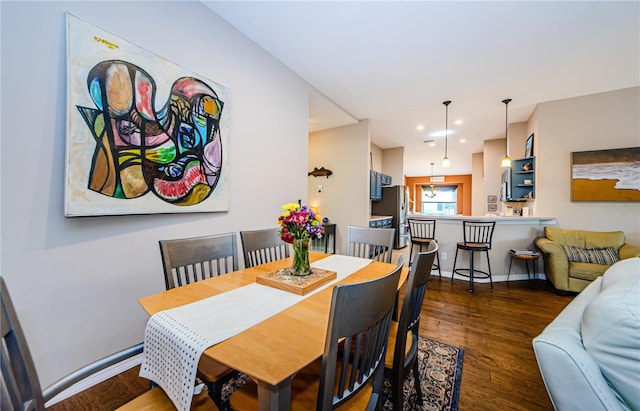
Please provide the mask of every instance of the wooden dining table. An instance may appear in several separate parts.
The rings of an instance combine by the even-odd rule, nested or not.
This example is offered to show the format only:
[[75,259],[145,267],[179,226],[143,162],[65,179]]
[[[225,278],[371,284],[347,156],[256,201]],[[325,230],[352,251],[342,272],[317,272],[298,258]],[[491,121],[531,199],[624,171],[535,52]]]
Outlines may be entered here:
[[[323,355],[333,286],[329,286],[271,317],[244,331],[205,350],[202,354],[231,368],[244,373],[258,382],[259,411],[271,410],[284,411],[290,410],[291,382],[296,373]],[[243,269],[148,296],[139,299],[139,303],[149,315],[188,304],[254,283],[257,276],[266,274],[291,265],[291,257],[251,268]],[[395,268],[393,264],[372,261],[371,263],[335,284],[346,284],[370,280],[383,276]],[[313,262],[329,256],[331,254],[311,253],[309,259]],[[404,283],[408,273],[406,267],[402,273],[398,288]]]

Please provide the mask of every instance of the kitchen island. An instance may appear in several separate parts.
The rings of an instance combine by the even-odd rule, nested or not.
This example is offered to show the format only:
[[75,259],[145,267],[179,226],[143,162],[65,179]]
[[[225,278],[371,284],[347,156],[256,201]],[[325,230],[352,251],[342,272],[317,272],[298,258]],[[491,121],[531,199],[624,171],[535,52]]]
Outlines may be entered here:
[[[544,227],[557,225],[556,217],[541,217],[535,216],[525,217],[515,216],[511,217],[495,216],[430,216],[418,214],[410,214],[407,218],[424,219],[436,219],[435,237],[438,243],[439,247],[441,269],[443,277],[451,277],[457,243],[463,241],[463,234],[462,221],[466,220],[483,221],[495,221],[496,223],[493,235],[492,248],[489,252],[493,282],[507,281],[507,271],[510,260],[509,249],[526,249],[535,250],[534,242],[535,238],[544,234]],[[509,281],[527,279],[526,267],[522,264],[514,263]],[[488,271],[485,253],[477,253],[475,257],[475,264],[476,269]],[[459,250],[457,268],[469,267],[469,252]],[[537,265],[539,273],[534,273],[535,278],[542,279],[546,278],[543,273],[543,265],[541,260]],[[486,278],[475,278],[476,283],[490,282]],[[468,281],[468,277],[456,276],[459,280]],[[416,246],[414,253],[419,250]]]

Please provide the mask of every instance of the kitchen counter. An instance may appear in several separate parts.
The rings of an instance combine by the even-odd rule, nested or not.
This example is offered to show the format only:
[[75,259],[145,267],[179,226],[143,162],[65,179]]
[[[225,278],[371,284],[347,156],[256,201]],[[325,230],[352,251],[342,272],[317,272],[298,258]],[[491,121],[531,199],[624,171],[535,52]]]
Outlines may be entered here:
[[465,220],[488,221],[496,221],[497,224],[507,223],[524,224],[538,224],[543,223],[547,225],[552,225],[556,224],[556,218],[554,217],[531,216],[527,217],[515,216],[465,216],[461,215],[449,216],[434,216],[419,214],[409,214],[407,218],[426,219],[433,219],[445,221],[461,221]]
[[[509,250],[513,248],[535,250],[534,241],[536,237],[544,235],[544,226],[557,226],[557,219],[553,217],[531,216],[527,217],[513,216],[432,216],[412,214],[407,218],[426,219],[436,219],[435,237],[439,246],[441,269],[443,277],[451,275],[458,242],[463,241],[462,220],[495,221],[496,225],[493,236],[492,248],[489,252],[493,282],[506,281],[508,265],[510,261]],[[525,265],[514,263],[509,277],[510,281],[527,278]],[[475,259],[477,268],[484,271],[488,270],[485,253],[477,253]],[[468,267],[469,261],[469,254],[465,251],[459,251],[457,267]],[[543,262],[539,261],[537,278],[544,279]],[[476,283],[487,282],[490,280],[476,278]],[[468,281],[468,279],[460,276],[455,276],[461,281]]]
[[391,216],[385,216],[375,215],[371,215],[369,218],[370,223],[372,221],[386,220],[387,219],[394,218]]

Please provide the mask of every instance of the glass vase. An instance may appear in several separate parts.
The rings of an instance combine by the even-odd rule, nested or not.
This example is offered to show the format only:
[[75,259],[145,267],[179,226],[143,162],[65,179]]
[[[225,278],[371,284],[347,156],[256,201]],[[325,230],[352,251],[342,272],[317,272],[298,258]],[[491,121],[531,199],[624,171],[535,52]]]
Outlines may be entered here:
[[305,238],[303,239],[294,239],[292,244],[293,246],[293,263],[291,269],[291,275],[303,276],[308,275],[312,273],[310,265],[309,254],[309,246],[310,238]]

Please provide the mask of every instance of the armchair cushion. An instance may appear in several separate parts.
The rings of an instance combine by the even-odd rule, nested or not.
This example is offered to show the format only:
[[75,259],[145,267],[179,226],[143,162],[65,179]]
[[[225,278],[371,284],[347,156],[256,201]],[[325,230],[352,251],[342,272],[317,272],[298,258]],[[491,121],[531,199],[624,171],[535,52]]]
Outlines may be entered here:
[[570,276],[577,279],[589,281],[592,281],[596,278],[602,275],[609,267],[608,265],[594,264],[592,263],[574,262],[569,263],[569,268]]
[[624,243],[624,232],[620,231],[610,232],[602,232],[578,230],[573,230],[550,227],[545,227],[545,236],[552,241],[564,245],[586,248],[589,247],[614,247],[617,251]]

